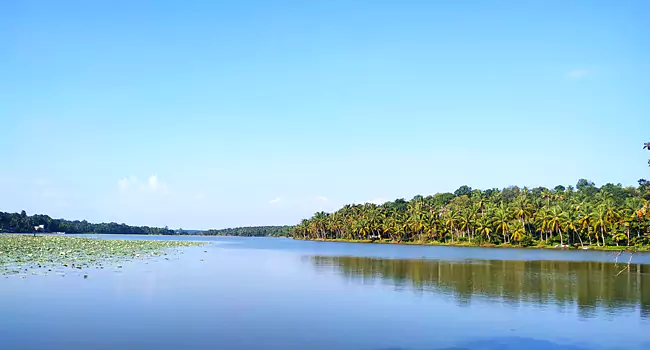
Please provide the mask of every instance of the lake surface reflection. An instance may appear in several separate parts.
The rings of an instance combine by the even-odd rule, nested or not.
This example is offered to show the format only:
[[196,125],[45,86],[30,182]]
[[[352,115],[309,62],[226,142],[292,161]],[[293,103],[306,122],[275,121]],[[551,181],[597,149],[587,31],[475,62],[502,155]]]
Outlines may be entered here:
[[[65,349],[69,350],[132,349],[176,350],[180,349],[385,350],[535,349],[568,350],[591,349],[650,349],[650,268],[648,255],[636,255],[629,269],[619,274],[625,263],[614,266],[612,253],[373,245],[308,242],[283,239],[202,237],[148,237],[155,239],[181,239],[210,241],[210,245],[183,249],[183,253],[163,258],[125,262],[121,268],[112,267],[84,270],[66,269],[45,275],[12,276],[0,277],[0,349]],[[98,239],[143,239],[139,237],[97,236]]]
[[388,259],[342,256],[344,257],[312,256],[311,260],[318,269],[331,270],[348,280],[364,284],[377,282],[394,287],[398,290],[408,289],[419,292],[434,293],[453,296],[460,306],[471,306],[472,300],[477,299],[506,304],[516,307],[523,304],[554,305],[565,307],[576,307],[582,317],[597,317],[597,309],[613,313],[635,313],[646,319],[650,317],[650,265],[635,264],[631,265],[599,262],[553,261],[515,261],[477,260],[453,261]]

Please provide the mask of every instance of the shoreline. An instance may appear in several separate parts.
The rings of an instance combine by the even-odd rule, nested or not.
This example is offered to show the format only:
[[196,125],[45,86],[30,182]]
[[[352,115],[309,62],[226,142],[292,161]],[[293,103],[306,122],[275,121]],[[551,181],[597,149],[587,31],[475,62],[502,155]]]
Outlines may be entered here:
[[[303,241],[325,242],[342,243],[373,244],[400,245],[430,246],[434,247],[438,246],[443,247],[485,248],[516,249],[533,249],[548,250],[571,251],[603,251],[608,252],[631,251],[642,253],[650,253],[650,248],[646,247],[620,246],[621,247],[604,246],[585,246],[586,250],[580,247],[558,248],[548,245],[531,246],[505,245],[483,244],[457,243],[443,243],[435,242],[431,243],[417,242],[399,242],[384,240],[359,240],[337,239],[311,239],[293,238],[294,240]],[[637,250],[631,250],[635,248]]]

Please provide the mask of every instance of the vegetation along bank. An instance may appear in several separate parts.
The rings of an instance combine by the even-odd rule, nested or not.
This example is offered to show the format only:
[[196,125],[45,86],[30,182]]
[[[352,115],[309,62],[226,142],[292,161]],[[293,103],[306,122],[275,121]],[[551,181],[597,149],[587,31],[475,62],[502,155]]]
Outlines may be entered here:
[[453,193],[440,193],[424,197],[418,195],[409,201],[399,199],[379,205],[369,203],[348,205],[333,213],[319,212],[292,228],[292,236],[297,239],[334,240],[405,243],[475,245],[581,247],[593,246],[602,248],[628,246],[642,250],[650,246],[650,182],[643,179],[638,181],[638,186],[623,187],[619,184],[608,184],[598,187],[592,182],[581,178],[575,187],[559,185],[552,189],[540,187],[530,189],[514,186],[502,189],[477,190],[463,185]]

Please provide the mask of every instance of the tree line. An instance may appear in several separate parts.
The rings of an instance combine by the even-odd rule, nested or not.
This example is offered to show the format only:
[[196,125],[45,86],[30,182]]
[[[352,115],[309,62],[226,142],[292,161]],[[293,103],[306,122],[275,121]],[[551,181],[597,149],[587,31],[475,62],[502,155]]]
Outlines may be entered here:
[[347,240],[461,244],[530,246],[537,245],[558,245],[575,247],[594,246],[650,246],[650,182],[644,179],[638,181],[639,186],[625,187],[609,183],[600,187],[585,179],[580,179],[575,187],[559,185],[552,189],[543,187],[531,188],[514,186],[502,189],[477,190],[463,185],[453,193],[441,193],[424,197],[419,195],[408,201],[401,199],[378,205],[368,203],[364,204],[347,205],[333,213],[318,212],[292,229],[292,237],[299,239],[343,239]]
[[24,210],[19,213],[14,213],[0,212],[0,232],[25,233],[32,233],[36,231],[35,226],[43,225],[43,232],[87,233],[108,234],[174,234],[174,231],[165,228],[142,226],[131,226],[124,224],[119,224],[114,222],[106,223],[90,223],[85,220],[81,221],[70,221],[62,219],[54,219],[46,215],[37,214],[29,216]]
[[241,227],[221,229],[217,230],[213,229],[201,232],[202,235],[211,235],[234,236],[259,237],[265,236],[276,237],[287,237],[291,235],[292,226],[253,226],[251,227]]
[[48,233],[56,232],[77,233],[113,234],[174,235],[192,234],[203,235],[246,236],[251,237],[272,236],[276,237],[283,236],[290,236],[292,226],[266,226],[244,227],[229,228],[216,230],[214,229],[204,231],[194,230],[173,230],[166,227],[132,226],[123,223],[119,224],[114,222],[106,223],[90,223],[85,220],[81,221],[72,221],[61,219],[54,219],[47,215],[37,214],[29,216],[24,210],[19,213],[0,212],[0,232],[21,233],[33,233],[38,230],[34,228],[42,224],[44,228],[37,231]]

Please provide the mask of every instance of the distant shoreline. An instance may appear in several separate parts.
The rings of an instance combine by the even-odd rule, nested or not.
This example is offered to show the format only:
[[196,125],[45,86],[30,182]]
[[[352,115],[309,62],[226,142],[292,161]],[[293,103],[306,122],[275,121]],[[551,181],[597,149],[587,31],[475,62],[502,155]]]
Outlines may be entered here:
[[303,241],[325,242],[342,243],[373,244],[424,246],[436,247],[434,246],[446,247],[486,248],[517,249],[534,249],[547,250],[570,251],[608,251],[612,252],[625,251],[631,251],[645,253],[650,253],[650,249],[648,247],[618,246],[585,246],[586,250],[579,247],[560,248],[556,248],[553,246],[522,246],[506,244],[497,245],[491,244],[481,244],[483,245],[466,243],[436,243],[408,242],[399,242],[384,240],[359,240],[337,239],[311,239],[293,238],[294,240]]

